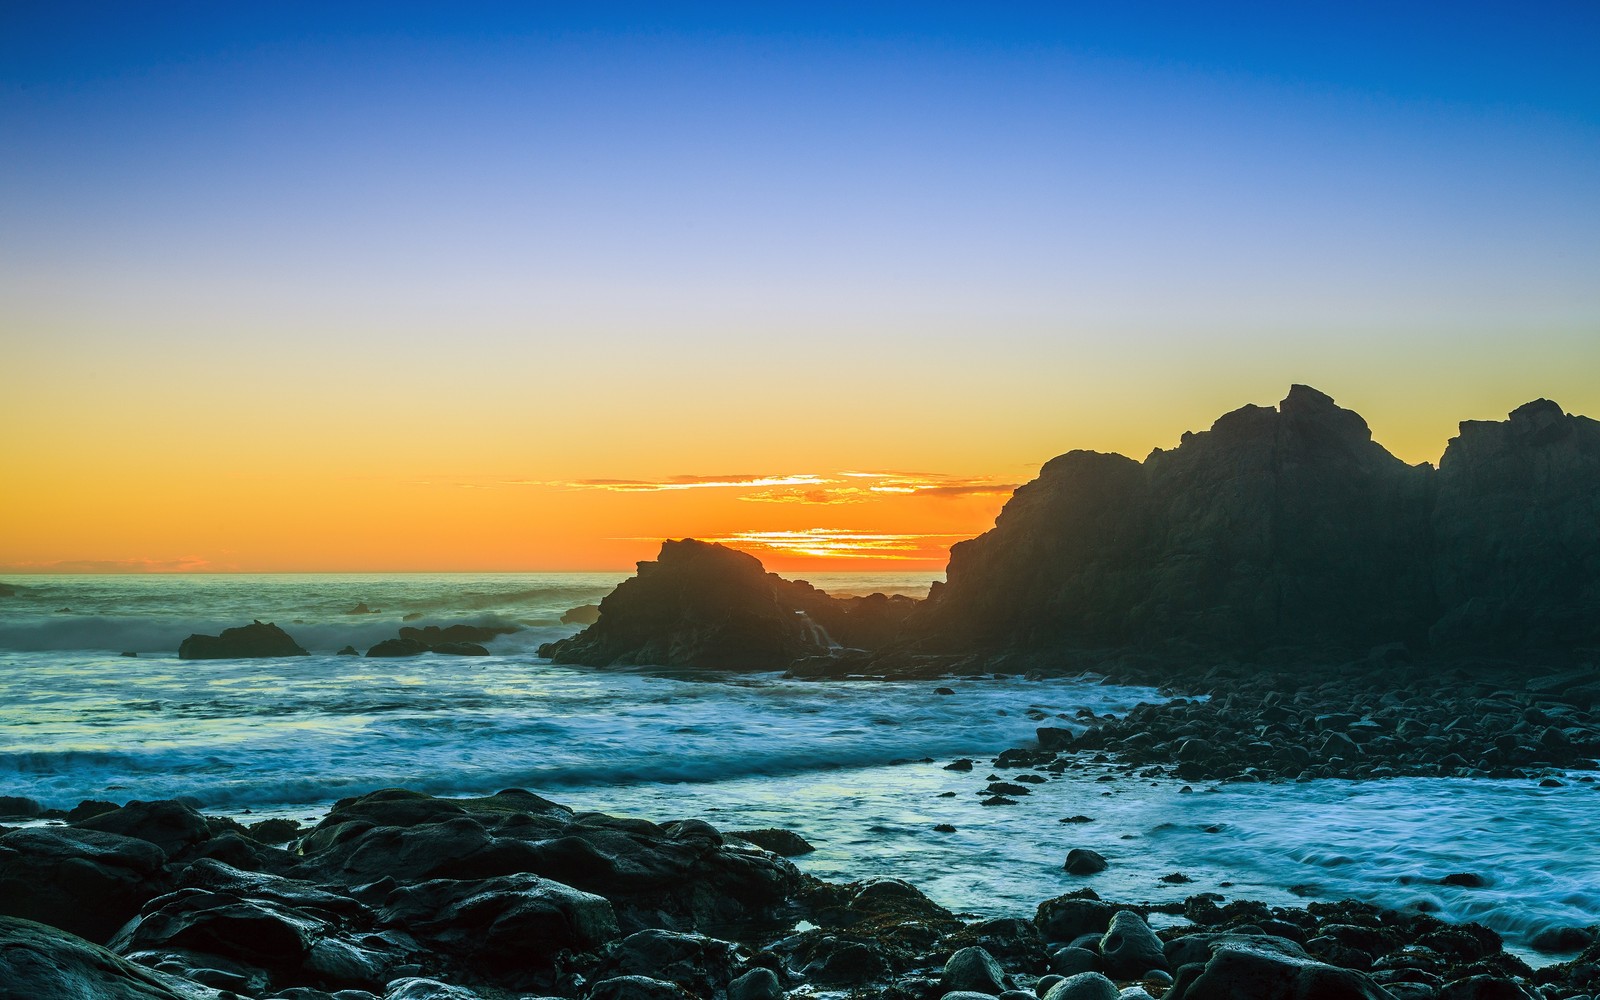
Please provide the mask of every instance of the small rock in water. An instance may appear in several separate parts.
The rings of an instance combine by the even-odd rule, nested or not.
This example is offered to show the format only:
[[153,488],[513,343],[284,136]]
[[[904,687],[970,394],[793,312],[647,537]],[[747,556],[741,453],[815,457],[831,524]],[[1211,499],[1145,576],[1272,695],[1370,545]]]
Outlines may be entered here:
[[137,658],[139,654],[135,651],[122,651],[119,655],[123,657]]
[[950,696],[956,693],[953,688],[945,687],[939,687],[934,690],[935,695]]
[[949,764],[945,765],[944,770],[963,772],[969,772],[973,769],[974,763],[972,759],[962,758],[953,761]]
[[1083,815],[1075,815],[1073,816],[1064,818],[1058,821],[1065,824],[1080,824],[1094,822],[1093,818]]
[[952,825],[940,823],[931,828],[936,832],[947,833],[952,833],[957,832],[957,828]]
[[1194,880],[1180,872],[1173,872],[1160,878],[1160,882],[1171,884],[1185,884],[1190,883]]
[[1561,927],[1545,928],[1534,935],[1530,941],[1530,945],[1535,951],[1550,954],[1579,951],[1594,943],[1596,939],[1596,932],[1594,928],[1588,928],[1567,926]]
[[1106,870],[1108,863],[1103,856],[1092,850],[1080,848],[1076,848],[1069,851],[1064,868],[1068,873],[1076,875],[1090,875]]
[[798,834],[790,830],[770,828],[755,830],[729,831],[729,835],[743,839],[775,854],[785,857],[798,856],[815,851],[815,847]]
[[982,800],[980,804],[984,806],[992,806],[1013,805],[1018,804],[1016,800],[1011,799],[998,795],[994,795],[986,799]]
[[1440,879],[1440,884],[1445,885],[1468,888],[1482,888],[1489,885],[1489,880],[1483,876],[1472,873],[1451,873]]
[[358,650],[352,645],[347,645],[338,651],[336,655],[343,656],[359,656],[360,654]]

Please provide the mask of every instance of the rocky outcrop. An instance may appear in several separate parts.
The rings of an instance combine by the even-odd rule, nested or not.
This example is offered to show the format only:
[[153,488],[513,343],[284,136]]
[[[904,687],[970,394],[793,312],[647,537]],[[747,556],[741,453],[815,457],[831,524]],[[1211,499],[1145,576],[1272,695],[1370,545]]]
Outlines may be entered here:
[[283,630],[274,624],[256,621],[249,625],[224,630],[220,636],[192,634],[180,644],[179,657],[185,659],[262,658],[310,655]]
[[1285,651],[1316,659],[1346,658],[1386,644],[1514,650],[1567,649],[1600,641],[1600,427],[1545,400],[1519,408],[1504,422],[1466,422],[1439,466],[1407,466],[1374,441],[1364,419],[1313,388],[1295,385],[1278,407],[1247,406],[1225,415],[1206,432],[1186,434],[1177,449],[1155,451],[1142,463],[1117,455],[1074,451],[1046,463],[1038,478],[1018,489],[987,534],[953,546],[947,576],[905,625],[903,647],[925,653],[1142,649],[1185,656],[1263,659]]
[[57,928],[10,917],[0,916],[0,998],[7,1000],[171,1000],[218,1000],[218,992],[202,985],[146,968]]
[[1508,650],[1600,644],[1600,421],[1565,414],[1557,404],[1543,398],[1516,409],[1505,422],[1464,421],[1440,462],[1433,522],[1434,544],[1433,578],[1441,614],[1429,632],[1435,644],[1443,648]]
[[656,561],[639,563],[637,576],[624,582],[602,601],[596,622],[574,637],[541,646],[539,653],[558,662],[596,666],[643,665],[738,670],[783,669],[802,657],[824,655],[841,648],[879,645],[891,636],[915,602],[908,598],[879,595],[835,599],[802,581],[788,581],[766,571],[755,557],[715,543],[686,539],[665,541]]

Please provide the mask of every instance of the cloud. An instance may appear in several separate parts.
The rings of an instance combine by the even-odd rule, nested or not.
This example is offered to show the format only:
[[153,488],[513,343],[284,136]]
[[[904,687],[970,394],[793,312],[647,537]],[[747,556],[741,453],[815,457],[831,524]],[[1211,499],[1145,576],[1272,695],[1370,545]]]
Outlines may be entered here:
[[808,487],[825,485],[836,481],[812,474],[760,475],[741,474],[737,475],[682,475],[656,480],[602,478],[555,482],[512,482],[504,485],[542,485],[579,490],[596,490],[616,492],[657,492],[696,489],[752,489],[776,487]]
[[750,531],[738,532],[702,539],[728,545],[740,550],[826,558],[922,561],[941,559],[946,555],[947,540],[965,538],[965,534],[912,534],[869,532],[832,528],[813,528],[787,531]]

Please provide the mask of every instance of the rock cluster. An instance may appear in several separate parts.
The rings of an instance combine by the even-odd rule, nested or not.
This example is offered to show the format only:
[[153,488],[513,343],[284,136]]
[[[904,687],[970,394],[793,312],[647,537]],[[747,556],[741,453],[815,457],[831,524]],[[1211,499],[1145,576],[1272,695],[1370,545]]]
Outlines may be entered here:
[[1015,491],[990,532],[952,548],[947,578],[907,623],[900,639],[915,651],[1047,651],[1117,647],[1167,650],[1179,658],[1221,654],[1260,660],[1285,647],[1343,654],[1393,642],[1443,651],[1569,654],[1600,639],[1600,424],[1542,400],[1520,407],[1504,422],[1469,421],[1450,443],[1438,468],[1406,465],[1373,441],[1364,419],[1312,388],[1296,385],[1277,408],[1248,406],[1224,415],[1206,432],[1185,435],[1178,449],[1154,452],[1142,463],[1116,455],[1074,451],[1045,464],[1038,478]]
[[[1277,1000],[1311,997],[1429,1000],[1507,996],[1558,1000],[1590,995],[1600,984],[1600,947],[1591,935],[1565,943],[1587,949],[1573,961],[1534,971],[1504,951],[1491,930],[1349,902],[1282,909],[1203,894],[1163,907],[1108,903],[1088,888],[1041,903],[1033,917],[964,921],[896,878],[837,884],[802,876],[789,862],[693,819],[657,824],[572,810],[522,790],[455,801],[392,789],[343,802],[286,850],[268,846],[231,821],[205,817],[177,801],[95,808],[69,826],[15,830],[0,836],[0,996],[50,1000],[87,996],[144,1000],[380,1000],[483,1000],[532,995],[595,1000],[778,1000],[801,987],[890,1000],[1049,1000],[1242,997]],[[1173,925],[1153,930],[1146,917],[1159,910]]]
[[402,627],[397,638],[380,641],[369,649],[366,655],[370,657],[408,657],[430,652],[446,655],[486,656],[490,653],[482,644],[502,635],[512,634],[520,630],[513,626],[487,626],[459,623],[444,627],[430,625],[422,628]]
[[1334,681],[1252,668],[1196,672],[1190,691],[1210,691],[1209,699],[1180,698],[1160,705],[1140,705],[1118,719],[1080,719],[1090,727],[1076,737],[1041,739],[1040,759],[1072,761],[1094,752],[1111,753],[1128,770],[1150,768],[1187,780],[1261,780],[1417,776],[1523,778],[1555,781],[1557,772],[1595,770],[1600,751],[1600,671],[1592,667],[1539,673],[1525,672],[1518,682],[1490,664],[1480,673],[1465,669],[1442,670],[1429,676],[1396,673],[1392,666],[1348,665]]

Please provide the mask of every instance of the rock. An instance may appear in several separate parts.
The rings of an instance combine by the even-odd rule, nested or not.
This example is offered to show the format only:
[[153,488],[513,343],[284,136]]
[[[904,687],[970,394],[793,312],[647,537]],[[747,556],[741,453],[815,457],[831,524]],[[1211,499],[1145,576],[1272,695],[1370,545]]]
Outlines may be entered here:
[[111,952],[57,928],[12,917],[0,916],[0,996],[8,1000],[215,1000],[217,992],[132,963]]
[[1487,975],[1475,975],[1447,983],[1437,993],[1438,1000],[1537,1000],[1535,995],[1518,984],[1508,979]]
[[8,598],[17,596],[17,590],[15,586],[7,584],[0,583],[0,598]]
[[746,671],[780,669],[806,662],[805,675],[827,676],[827,666],[809,661],[843,659],[856,650],[884,645],[917,603],[908,598],[882,596],[832,598],[802,581],[789,581],[766,572],[757,558],[715,543],[688,539],[664,541],[657,561],[638,563],[638,573],[601,601],[599,618],[578,635],[539,647],[539,654],[558,662],[596,666],[631,665],[675,666]]
[[1519,408],[1504,422],[1467,421],[1446,449],[1438,469],[1404,464],[1375,442],[1363,418],[1314,389],[1297,384],[1276,407],[1247,406],[1222,416],[1205,432],[1185,435],[1176,450],[1156,450],[1142,461],[1077,450],[1052,460],[1008,501],[990,532],[952,547],[946,578],[903,623],[899,641],[927,655],[1004,652],[1043,660],[1063,650],[1170,649],[1189,659],[1221,656],[1251,661],[1290,650],[1381,666],[1406,665],[1413,649],[1558,653],[1600,645],[1600,456],[1600,425],[1543,399]]
[[335,655],[342,656],[361,656],[360,652],[352,645],[347,644],[339,650]]
[[692,1000],[692,995],[674,984],[645,976],[632,975],[611,978],[595,983],[588,995],[588,1000]]
[[1211,998],[1236,997],[1259,1000],[1391,1000],[1389,994],[1360,973],[1328,965],[1306,957],[1286,954],[1279,947],[1240,941],[1217,949],[1196,977],[1180,975],[1165,1000],[1207,1000]]
[[737,960],[737,947],[731,943],[702,935],[651,928],[633,934],[618,942],[596,975],[600,978],[648,975],[653,978],[671,982],[698,996],[706,996],[726,990],[733,978],[733,970]]
[[731,831],[729,835],[743,839],[775,854],[786,857],[798,856],[815,851],[814,847],[800,835],[792,831],[781,829],[759,829],[761,830]]
[[272,902],[242,899],[235,895],[188,888],[157,900],[138,917],[119,930],[108,946],[121,953],[177,948],[215,955],[261,969],[275,976],[291,976],[304,970],[314,945],[332,930],[326,922]]
[[37,817],[44,811],[40,803],[33,799],[15,796],[0,796],[0,819],[25,819]]
[[1058,948],[1049,954],[1049,967],[1051,971],[1065,977],[1084,972],[1099,972],[1103,971],[1099,956],[1094,952],[1084,948],[1072,946]]
[[1580,951],[1595,943],[1597,937],[1595,927],[1581,927],[1563,926],[1545,928],[1536,933],[1529,942],[1531,948],[1538,952],[1549,954]]
[[1483,888],[1490,884],[1489,880],[1483,876],[1473,873],[1451,873],[1440,879],[1440,884],[1444,885],[1468,888]]
[[960,992],[971,992],[996,996],[1005,989],[1004,972],[987,950],[976,945],[960,949],[950,956],[943,969],[941,983],[945,993]]
[[620,932],[612,906],[607,899],[528,873],[477,880],[438,879],[398,887],[385,898],[378,912],[383,923],[403,927],[410,935],[469,962],[494,969],[517,964],[541,966],[550,964],[562,947],[585,952],[618,937]]
[[1057,942],[1071,942],[1086,934],[1102,935],[1107,929],[1118,907],[1100,900],[1086,889],[1083,894],[1069,894],[1039,903],[1034,920],[1045,940]]
[[1080,848],[1076,848],[1069,851],[1064,868],[1070,874],[1083,876],[1102,872],[1108,867],[1108,863],[1104,857],[1092,850]]
[[92,830],[46,827],[17,829],[0,837],[0,913],[49,924],[96,942],[104,942],[147,901],[168,890],[169,884],[163,869],[166,858],[161,849],[146,841]]
[[1116,913],[1100,942],[1099,953],[1106,973],[1117,979],[1135,979],[1152,970],[1168,970],[1162,942],[1138,914],[1124,910]]
[[592,604],[586,604],[568,610],[559,617],[562,624],[569,624],[592,625],[600,618],[600,605]]
[[383,1000],[483,1000],[480,994],[463,987],[445,984],[436,980],[417,977],[407,977],[392,981],[387,986]]
[[423,628],[403,627],[399,631],[399,639],[411,640],[436,649],[441,646],[452,644],[480,644],[489,642],[503,635],[513,634],[521,629],[514,626],[485,626],[463,623],[459,623],[444,627],[430,625]]
[[757,967],[750,970],[730,983],[727,990],[727,1000],[783,1000],[784,991],[778,978],[771,970]]
[[285,632],[274,624],[256,621],[250,625],[226,629],[218,636],[191,634],[179,647],[179,658],[184,659],[263,658],[310,655]]
[[116,803],[99,800],[84,800],[68,812],[65,818],[70,824],[100,814],[115,811],[121,807]]
[[1051,986],[1041,1000],[1117,1000],[1119,993],[1112,981],[1098,972],[1083,972],[1065,978]]
[[381,609],[376,609],[370,608],[365,602],[361,602],[347,611],[346,614],[351,615],[364,615],[381,613]]
[[476,656],[486,656],[490,653],[485,647],[477,643],[465,642],[445,642],[431,647],[429,651],[441,655]]
[[165,800],[152,802],[132,801],[120,808],[75,821],[74,825],[87,830],[95,830],[139,839],[155,845],[170,857],[210,838],[212,831],[205,817],[189,806],[175,801]]
[[396,638],[381,641],[370,648],[366,653],[366,657],[389,658],[398,658],[416,656],[430,651],[430,647],[423,643],[413,639],[405,639]]

